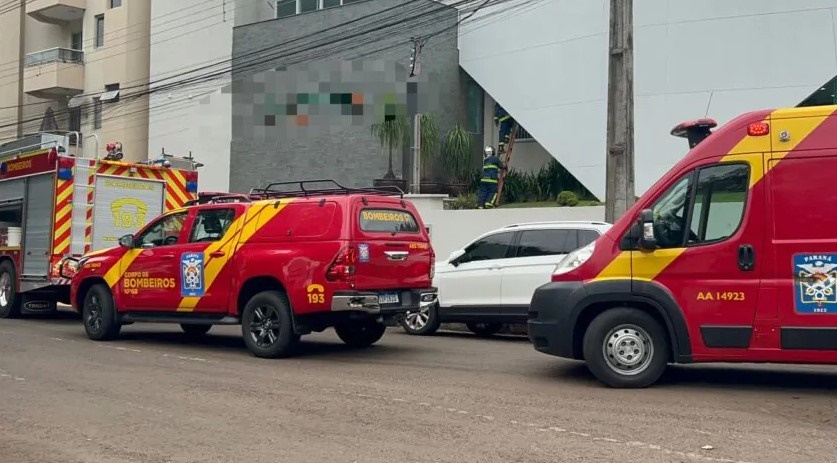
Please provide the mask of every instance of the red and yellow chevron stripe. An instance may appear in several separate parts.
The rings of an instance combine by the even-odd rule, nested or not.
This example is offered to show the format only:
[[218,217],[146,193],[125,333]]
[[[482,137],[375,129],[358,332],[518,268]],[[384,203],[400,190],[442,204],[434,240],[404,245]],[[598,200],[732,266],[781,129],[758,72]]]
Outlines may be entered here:
[[196,198],[196,194],[188,192],[186,188],[187,181],[183,173],[179,170],[153,166],[144,166],[119,162],[102,161],[97,172],[99,174],[119,176],[127,176],[130,168],[136,169],[136,176],[140,178],[165,181],[166,185],[165,205],[164,212],[183,207],[186,202]]
[[73,180],[62,180],[56,178],[56,198],[54,212],[55,220],[54,222],[52,255],[63,255],[69,252],[71,242],[72,220],[73,184]]

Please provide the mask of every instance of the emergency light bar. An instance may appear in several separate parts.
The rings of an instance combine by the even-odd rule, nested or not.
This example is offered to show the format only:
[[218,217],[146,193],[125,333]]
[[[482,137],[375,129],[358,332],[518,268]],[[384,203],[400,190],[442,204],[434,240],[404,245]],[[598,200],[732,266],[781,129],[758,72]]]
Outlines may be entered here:
[[717,123],[714,119],[708,118],[704,118],[680,123],[671,130],[671,135],[682,138],[686,138],[689,143],[689,147],[693,148],[705,139],[712,133],[711,129],[716,127]]

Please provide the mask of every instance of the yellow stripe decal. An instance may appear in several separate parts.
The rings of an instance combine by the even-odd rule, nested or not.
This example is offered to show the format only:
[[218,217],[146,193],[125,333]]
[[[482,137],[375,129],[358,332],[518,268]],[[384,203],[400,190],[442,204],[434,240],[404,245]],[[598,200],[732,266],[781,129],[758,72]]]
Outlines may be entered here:
[[654,279],[666,268],[686,250],[686,248],[674,248],[672,249],[659,249],[652,252],[646,252],[636,251],[632,261],[631,251],[623,251],[618,254],[615,259],[600,272],[592,281],[599,281],[625,279],[633,277],[638,280],[650,281]]
[[130,249],[104,274],[104,279],[108,286],[112,288],[121,278],[122,276],[132,263],[140,254],[144,250],[140,249]]
[[[259,229],[268,223],[286,207],[293,200],[283,200],[278,207],[274,207],[274,201],[253,204],[246,213],[234,221],[227,234],[231,234],[230,239],[223,238],[213,243],[204,250],[204,259],[207,263],[204,269],[206,290],[209,290],[216,279],[232,258],[237,248],[249,241]],[[181,301],[177,310],[183,312],[193,311],[200,301],[202,297],[184,297]],[[224,251],[224,256],[210,259],[210,254],[217,251]]]

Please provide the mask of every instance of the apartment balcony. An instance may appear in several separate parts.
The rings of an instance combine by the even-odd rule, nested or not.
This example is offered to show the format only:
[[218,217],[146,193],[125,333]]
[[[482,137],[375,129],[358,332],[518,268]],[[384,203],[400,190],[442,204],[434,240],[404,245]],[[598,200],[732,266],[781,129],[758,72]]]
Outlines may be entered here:
[[56,24],[61,24],[70,21],[80,20],[83,18],[86,6],[86,0],[31,0],[26,3],[26,13],[38,21]]
[[84,55],[82,51],[63,48],[54,48],[27,54],[25,58],[24,81],[24,92],[39,98],[52,99],[71,96],[81,93],[84,89]]

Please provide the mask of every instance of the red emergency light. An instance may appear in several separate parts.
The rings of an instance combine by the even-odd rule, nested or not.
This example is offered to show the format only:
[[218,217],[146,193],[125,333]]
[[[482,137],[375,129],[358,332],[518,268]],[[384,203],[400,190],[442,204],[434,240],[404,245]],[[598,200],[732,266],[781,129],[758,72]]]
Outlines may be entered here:
[[703,118],[681,123],[674,127],[671,131],[671,135],[676,137],[685,138],[688,140],[690,149],[696,146],[711,134],[711,129],[717,127],[717,123],[714,119],[708,118]]
[[769,124],[765,122],[758,122],[749,124],[747,132],[749,136],[764,136],[769,134],[770,132]]

